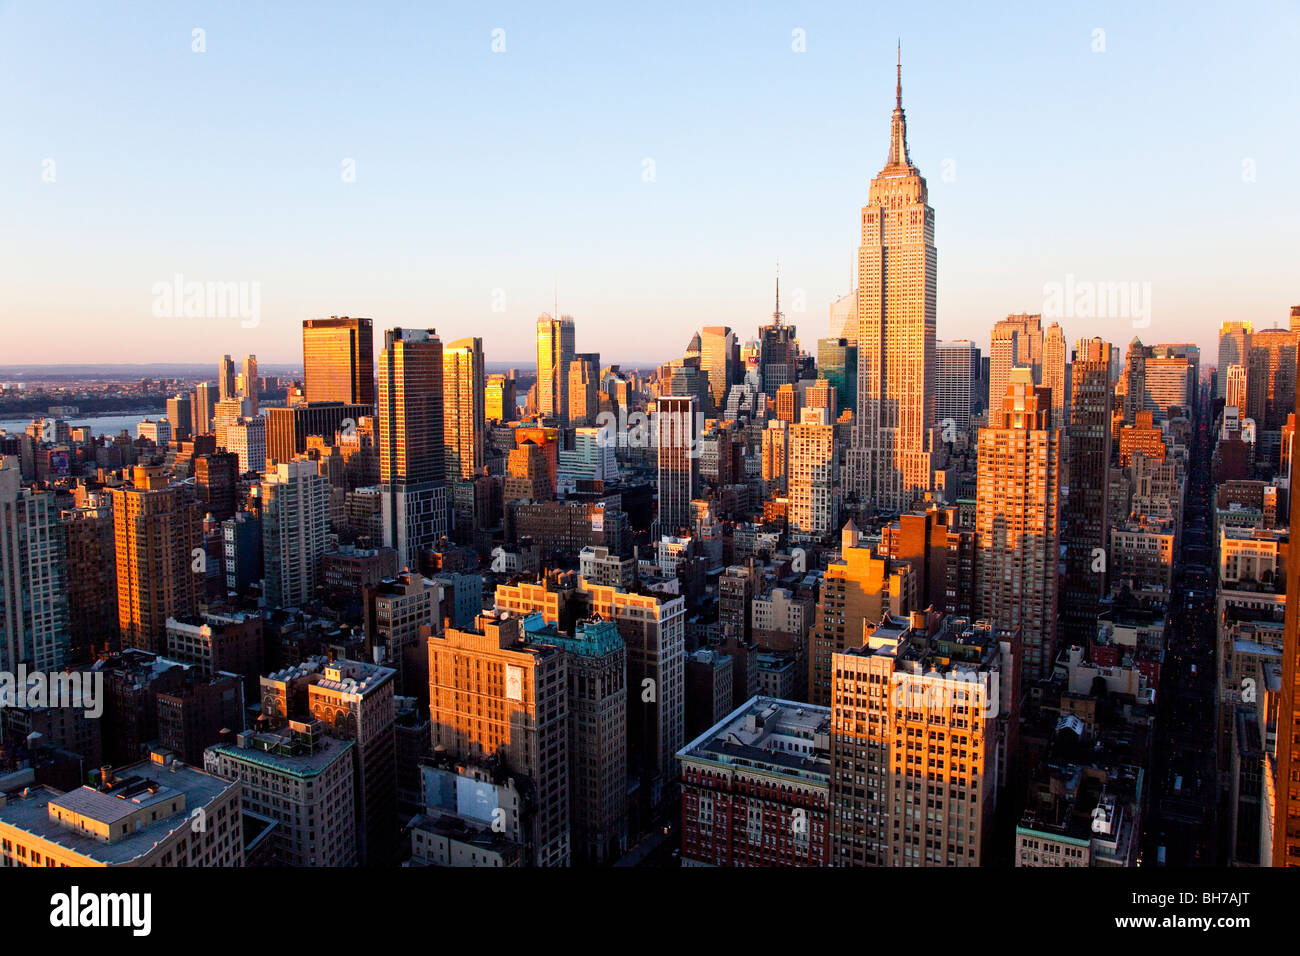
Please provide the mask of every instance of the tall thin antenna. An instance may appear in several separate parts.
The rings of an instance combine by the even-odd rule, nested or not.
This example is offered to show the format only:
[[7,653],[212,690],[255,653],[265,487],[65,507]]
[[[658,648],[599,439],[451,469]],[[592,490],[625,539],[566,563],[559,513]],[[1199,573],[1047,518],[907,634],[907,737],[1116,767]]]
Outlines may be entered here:
[[557,321],[560,317],[558,307],[558,278],[554,282],[554,312],[553,316]]
[[779,273],[779,259],[776,264],[775,309],[773,315],[774,326],[780,326],[783,315],[780,308]]
[[897,81],[896,90],[896,108],[902,110],[901,89],[901,35],[898,41]]

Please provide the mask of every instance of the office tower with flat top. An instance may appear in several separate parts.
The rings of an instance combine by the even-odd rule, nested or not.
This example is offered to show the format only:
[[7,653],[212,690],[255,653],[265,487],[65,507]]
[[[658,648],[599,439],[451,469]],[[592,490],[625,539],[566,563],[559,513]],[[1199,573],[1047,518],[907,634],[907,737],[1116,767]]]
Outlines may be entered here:
[[303,320],[304,393],[307,402],[329,401],[373,406],[376,398],[372,319],[366,318],[332,317]]
[[553,419],[562,424],[567,424],[569,405],[569,371],[575,352],[575,326],[571,316],[555,318],[548,314],[544,314],[537,319],[536,332],[537,360],[537,410],[542,417]]
[[1110,543],[1108,504],[1112,436],[1111,429],[1112,395],[1109,370],[1116,359],[1112,345],[1098,338],[1080,340],[1076,345],[1072,369],[1071,419],[1069,429],[1069,489],[1064,508],[1065,527],[1062,533],[1066,559],[1066,573],[1063,583],[1063,625],[1069,643],[1086,647],[1095,639],[1100,602],[1107,592],[1107,554]]
[[461,338],[443,347],[443,418],[445,467],[448,479],[453,480],[472,477],[486,464],[485,442],[486,430],[485,404],[486,400],[485,368],[482,338]]
[[1003,629],[1022,628],[1026,681],[1050,676],[1055,658],[1059,579],[1060,431],[1051,427],[1050,395],[1046,387],[1035,386],[1030,368],[1019,367],[1012,369],[999,413],[978,436],[976,543],[978,566],[977,617]]
[[417,569],[422,549],[435,545],[448,529],[448,500],[445,476],[443,413],[443,348],[434,329],[397,329],[385,332],[385,346],[380,355],[379,398],[378,402],[380,473],[384,546],[397,549],[401,565]]

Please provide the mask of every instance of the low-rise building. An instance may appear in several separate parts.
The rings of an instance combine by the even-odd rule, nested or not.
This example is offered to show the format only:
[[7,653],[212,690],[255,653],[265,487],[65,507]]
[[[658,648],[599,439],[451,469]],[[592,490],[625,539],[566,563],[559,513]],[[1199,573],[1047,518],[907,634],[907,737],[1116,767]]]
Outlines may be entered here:
[[755,697],[686,745],[677,754],[681,769],[682,803],[682,865],[816,867],[829,865],[830,747],[831,709],[767,697]]

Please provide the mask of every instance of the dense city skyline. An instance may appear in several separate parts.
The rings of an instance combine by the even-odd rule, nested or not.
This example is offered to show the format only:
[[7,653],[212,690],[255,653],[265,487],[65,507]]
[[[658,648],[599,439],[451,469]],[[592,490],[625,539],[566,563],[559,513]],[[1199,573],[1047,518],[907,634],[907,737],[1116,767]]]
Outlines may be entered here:
[[[580,149],[525,198],[515,151],[434,150],[468,178],[409,193],[411,216],[428,212],[440,187],[459,195],[435,223],[437,269],[402,262],[391,289],[345,276],[408,238],[393,182],[364,193],[366,161],[341,160],[350,213],[291,188],[279,210],[311,208],[297,240],[267,218],[239,250],[221,228],[174,239],[173,260],[251,262],[265,249],[320,272],[307,315],[264,293],[263,278],[205,277],[179,265],[150,285],[149,319],[102,323],[92,366],[50,312],[0,333],[0,873],[18,894],[16,926],[68,927],[128,927],[137,937],[211,915],[197,881],[213,868],[294,869],[310,897],[322,869],[331,888],[452,907],[449,868],[534,869],[611,885],[626,909],[623,869],[890,869],[874,877],[925,900],[962,871],[977,893],[986,869],[1019,899],[1007,912],[1022,933],[1142,928],[1245,929],[1286,916],[1269,869],[1300,866],[1300,600],[1300,565],[1288,536],[1299,520],[1300,302],[1283,213],[1266,229],[1259,209],[1225,213],[1193,236],[1178,204],[1242,189],[1283,206],[1300,185],[1266,186],[1252,150],[1229,188],[1205,164],[1155,183],[1130,174],[1158,156],[1033,153],[1050,119],[1018,136],[998,119],[1060,95],[1061,76],[1013,76],[1023,63],[1050,64],[1062,29],[1090,49],[1072,88],[1095,116],[1109,106],[1079,75],[1117,60],[1131,92],[1164,80],[1158,55],[1139,69],[1123,41],[1160,19],[1111,11],[1035,13],[973,58],[968,84],[947,23],[911,44],[825,38],[854,61],[816,64],[798,81],[757,58],[744,74],[779,91],[776,108],[849,72],[890,73],[890,91],[868,80],[832,164],[853,165],[861,189],[792,172],[756,201],[747,169],[722,190],[646,157],[640,185],[682,189],[664,208],[643,197],[641,248],[665,251],[630,288],[618,284],[634,220],[568,244],[590,217],[625,212],[630,200],[603,180],[578,198],[557,177],[594,168]],[[377,94],[469,62],[455,39],[478,15],[441,16],[433,65],[400,61],[428,11],[414,5],[391,21],[336,8],[311,21],[278,76],[350,24],[355,47],[387,51],[386,68],[348,88],[308,72],[256,106],[258,70],[212,94],[229,112],[201,129],[245,128],[267,162],[256,171],[209,138],[230,228],[268,194],[260,176],[298,163],[288,143],[319,147],[332,133],[284,110],[321,92],[374,111],[320,110],[409,158],[435,140],[382,126],[408,101]],[[532,99],[556,83],[562,106],[625,122],[575,139],[605,162],[634,128],[667,135],[655,98],[678,101],[687,127],[732,86],[722,56],[693,99],[682,85],[620,103],[626,79],[586,92],[531,58],[598,34],[604,13],[565,36],[530,10],[510,11],[481,57],[524,57],[446,108],[474,129],[481,98],[523,96],[511,114],[525,133],[549,117]],[[620,288],[570,300],[551,276],[550,300],[521,312],[517,289],[536,300],[547,256]],[[734,292],[756,244],[785,231],[799,251],[770,264],[763,307]],[[107,205],[168,196],[198,170],[161,165],[149,187],[128,176]],[[528,257],[517,235],[530,235],[533,263],[488,293],[490,319],[456,304],[488,274]],[[155,210],[130,223],[98,269],[142,259],[141,235],[168,219]],[[240,14],[243,62],[287,25],[278,10]],[[805,186],[853,231],[799,232],[822,215],[781,199]],[[705,11],[747,44],[784,16],[762,8],[745,19]],[[191,57],[219,59],[229,12],[193,29]],[[39,245],[10,261],[18,303],[42,282]],[[800,14],[787,54],[807,63],[828,19]],[[854,272],[835,290],[811,261],[830,240]],[[219,917],[245,934],[285,920],[282,906]],[[694,170],[726,163],[738,106]],[[1207,155],[1207,140],[1176,135],[1189,89],[1157,129]],[[531,217],[567,200],[572,215],[552,231],[529,229]],[[1166,48],[1196,46],[1209,20],[1196,11]],[[1092,218],[1073,231],[1053,218],[1058,194]],[[1103,869],[1072,905],[1066,870]],[[494,231],[484,212],[515,200],[520,219]],[[401,310],[416,286],[436,305],[414,320]],[[952,112],[1001,82],[984,114]],[[1115,224],[1159,207],[1157,231]],[[573,65],[579,72],[624,50],[614,42]],[[9,9],[17,34],[50,20]],[[49,163],[54,206],[69,163]],[[102,288],[89,273],[66,286],[83,296]],[[1238,237],[1230,255],[1204,238],[1209,231]],[[955,290],[963,321],[945,320],[944,295]],[[635,45],[653,61],[658,22]],[[1261,275],[1250,294],[1209,295]],[[676,201],[710,221],[694,234]],[[965,41],[996,34],[996,10]],[[789,140],[757,165],[789,161]],[[193,223],[215,221],[204,197]],[[717,217],[740,198],[745,217]]]

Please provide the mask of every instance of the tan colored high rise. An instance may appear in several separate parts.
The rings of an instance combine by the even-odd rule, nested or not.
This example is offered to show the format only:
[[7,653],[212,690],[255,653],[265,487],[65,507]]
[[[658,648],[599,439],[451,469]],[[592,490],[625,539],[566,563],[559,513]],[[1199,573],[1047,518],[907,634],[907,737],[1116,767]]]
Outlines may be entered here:
[[257,416],[259,407],[260,379],[258,373],[256,355],[248,354],[244,358],[240,375],[240,394],[248,400],[252,415]]
[[1230,365],[1247,365],[1253,327],[1250,321],[1226,321],[1221,323],[1219,335],[1219,346],[1215,397],[1226,397],[1226,371]]
[[784,492],[787,486],[789,443],[789,423],[779,419],[770,419],[762,433],[761,446],[761,475],[770,492]]
[[868,629],[866,644],[833,655],[830,837],[832,866],[974,867],[984,864],[1010,735],[1015,729],[1017,637],[963,618],[945,617],[941,624],[918,611],[909,617],[891,617]]
[[510,451],[507,458],[507,470],[504,488],[506,501],[528,501],[537,502],[551,500],[555,497],[555,487],[551,478],[544,446],[526,441]]
[[202,547],[202,511],[183,486],[169,484],[160,467],[135,467],[132,488],[112,489],[117,576],[118,620],[123,645],[162,654],[166,649],[166,618],[194,614],[205,579],[206,555]]
[[840,490],[834,426],[828,419],[828,410],[824,408],[804,408],[800,424],[789,426],[789,529],[793,539],[800,541],[820,540],[838,530],[840,513]]
[[575,326],[571,316],[554,317],[544,313],[537,321],[536,330],[537,360],[537,410],[543,418],[551,418],[567,424],[568,406],[569,369],[575,353]]
[[[988,407],[990,422],[997,418],[1012,368],[1019,366],[1030,368],[1035,383],[1046,384],[1043,380],[1044,333],[1041,324],[1041,315],[1021,313],[1009,315],[995,324],[991,333]],[[1060,346],[1064,349],[1064,338]]]
[[900,62],[889,153],[885,167],[871,183],[867,205],[861,210],[858,274],[858,411],[849,458],[849,486],[861,500],[886,509],[905,510],[932,485],[931,451],[939,440],[934,433],[937,259],[934,244],[934,212],[928,204],[927,184],[908,156],[904,112],[902,107]]
[[1226,407],[1236,407],[1240,413],[1244,410],[1247,399],[1248,390],[1247,373],[1245,367],[1240,364],[1229,365],[1226,371],[1227,380],[1226,389]]
[[708,377],[710,394],[715,408],[720,409],[725,407],[733,376],[735,359],[738,354],[735,334],[727,326],[712,326],[701,329],[701,368]]
[[599,408],[598,402],[600,366],[598,353],[577,353],[568,364],[568,419],[570,424],[576,427],[594,426]]
[[994,425],[980,430],[978,441],[976,535],[979,586],[976,597],[976,616],[1004,629],[1023,628],[1026,680],[1049,676],[1054,662],[1058,600],[1060,481],[1060,430],[1050,427],[1050,400],[1046,388],[1034,385],[1031,369],[1017,367],[1011,371],[999,415],[990,418]]
[[810,409],[826,409],[826,423],[833,424],[838,415],[837,405],[838,401],[837,388],[827,379],[823,377],[818,379],[806,389],[804,407]]
[[1270,328],[1254,331],[1250,337],[1247,366],[1248,390],[1248,416],[1255,419],[1258,428],[1270,431],[1280,430],[1286,422],[1287,415],[1295,410],[1297,385],[1297,344],[1300,339],[1300,334],[1286,329]]
[[504,374],[497,373],[487,376],[485,416],[488,420],[506,422],[515,420],[518,416],[515,391],[515,381]]
[[485,448],[486,420],[485,406],[486,398],[485,366],[482,339],[475,337],[456,340],[443,346],[443,419],[445,468],[448,479],[469,478],[486,464]]
[[428,640],[430,708],[433,747],[443,747],[452,758],[480,764],[495,755],[508,773],[527,775],[532,783],[535,803],[526,843],[527,861],[533,866],[567,866],[570,860],[567,673],[565,655],[554,646],[524,644],[518,617],[490,613],[478,616],[475,632],[447,627],[442,635],[434,634]]
[[879,557],[861,539],[855,524],[851,521],[843,527],[840,560],[831,563],[825,572],[821,602],[817,605],[814,625],[810,633],[809,670],[808,686],[810,703],[828,707],[831,700],[832,654],[862,645],[864,624],[873,624],[890,614],[907,614],[916,606],[919,589],[917,576],[909,564]]
[[1065,335],[1059,323],[1053,322],[1043,333],[1042,373],[1038,383],[1051,390],[1052,428],[1065,429],[1068,425],[1069,392],[1066,386],[1067,346]]
[[792,425],[798,421],[799,401],[798,392],[795,385],[787,383],[782,385],[778,388],[774,401],[776,417],[780,420]]

